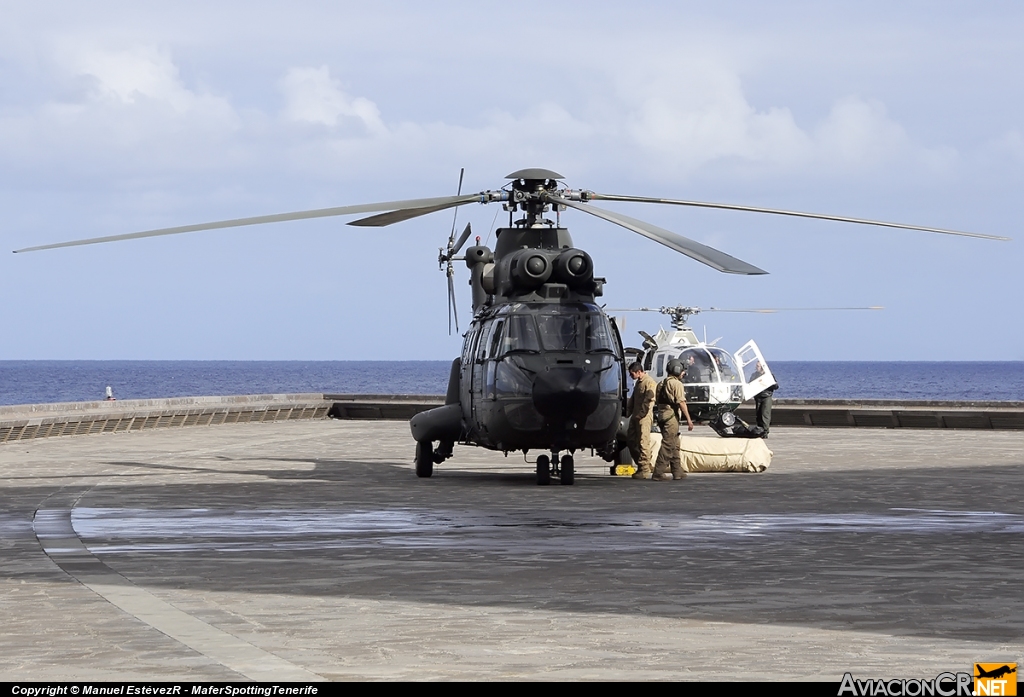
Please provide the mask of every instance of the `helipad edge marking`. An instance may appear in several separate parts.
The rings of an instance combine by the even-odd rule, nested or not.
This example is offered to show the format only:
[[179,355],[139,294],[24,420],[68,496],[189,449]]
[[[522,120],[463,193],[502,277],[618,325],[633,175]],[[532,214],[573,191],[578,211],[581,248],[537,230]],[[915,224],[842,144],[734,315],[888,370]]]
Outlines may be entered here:
[[163,601],[111,569],[87,549],[73,530],[70,508],[36,510],[33,520],[33,528],[44,551],[61,569],[110,603],[164,634],[247,678],[257,681],[296,681],[301,682],[324,681],[322,677],[213,626]]

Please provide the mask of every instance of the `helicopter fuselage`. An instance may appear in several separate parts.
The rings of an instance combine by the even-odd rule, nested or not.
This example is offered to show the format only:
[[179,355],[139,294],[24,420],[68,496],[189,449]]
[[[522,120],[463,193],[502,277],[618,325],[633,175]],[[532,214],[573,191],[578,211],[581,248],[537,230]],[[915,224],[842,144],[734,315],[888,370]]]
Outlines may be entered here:
[[534,450],[571,453],[591,447],[610,457],[623,430],[622,422],[625,399],[625,364],[621,339],[613,322],[595,302],[605,281],[594,277],[592,260],[587,253],[574,247],[568,231],[541,219],[533,224],[498,229],[495,252],[479,244],[466,249],[465,259],[472,275],[474,318],[466,334],[461,355],[453,364],[445,406],[419,414],[410,421],[413,438],[420,444],[425,461],[427,446],[433,450],[433,462],[446,460],[456,442],[507,452]]
[[621,345],[614,327],[598,306],[591,303],[507,303],[478,317],[467,334],[459,367],[459,400],[466,429],[465,441],[499,451],[539,449],[555,451],[605,447],[616,438],[622,411],[624,376]]

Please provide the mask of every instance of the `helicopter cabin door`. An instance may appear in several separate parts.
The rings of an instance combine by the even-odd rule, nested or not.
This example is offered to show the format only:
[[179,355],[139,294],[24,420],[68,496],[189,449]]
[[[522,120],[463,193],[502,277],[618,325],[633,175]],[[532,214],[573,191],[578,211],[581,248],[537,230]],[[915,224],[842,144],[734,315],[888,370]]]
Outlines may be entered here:
[[751,399],[762,391],[776,383],[775,379],[755,342],[750,340],[734,354],[736,362],[740,369],[744,379],[743,393],[744,401]]

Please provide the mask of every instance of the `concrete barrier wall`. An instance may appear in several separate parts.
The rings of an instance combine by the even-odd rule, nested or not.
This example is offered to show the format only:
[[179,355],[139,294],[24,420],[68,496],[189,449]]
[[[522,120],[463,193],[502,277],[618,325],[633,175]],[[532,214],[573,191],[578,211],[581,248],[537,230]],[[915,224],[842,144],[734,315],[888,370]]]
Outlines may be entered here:
[[105,401],[6,406],[0,407],[0,444],[32,439],[58,436],[129,432],[157,428],[172,428],[226,424],[326,418],[331,405],[320,393],[282,395],[251,395],[220,397],[198,397],[146,400]]
[[[47,437],[140,431],[148,429],[325,418],[350,419],[407,420],[418,413],[444,404],[442,395],[366,395],[309,393],[301,394],[231,396],[0,406],[0,444]],[[1024,430],[1024,402],[914,402],[870,400],[775,400],[771,424],[778,426]],[[754,423],[753,406],[743,406],[736,413],[744,420]]]
[[[870,400],[776,400],[772,412],[772,426],[911,428],[942,429],[954,428],[967,429],[1024,430],[1024,402],[912,401]],[[754,423],[754,407],[746,405],[737,410],[737,415],[749,423]]]
[[[907,428],[967,428],[971,429],[1024,430],[1024,402],[908,401],[883,400],[774,400],[771,424],[781,426]],[[328,395],[324,398],[334,402],[329,416],[345,419],[408,419],[417,413],[444,404],[444,397],[439,395]],[[737,410],[738,416],[751,424],[755,421],[753,405],[746,405]]]

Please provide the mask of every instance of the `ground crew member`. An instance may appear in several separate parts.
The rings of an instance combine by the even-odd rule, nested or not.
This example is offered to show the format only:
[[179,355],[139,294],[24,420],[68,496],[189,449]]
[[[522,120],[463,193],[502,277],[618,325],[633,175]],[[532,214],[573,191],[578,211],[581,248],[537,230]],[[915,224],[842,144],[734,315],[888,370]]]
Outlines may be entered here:
[[766,439],[770,428],[773,394],[780,386],[776,383],[754,396],[756,415],[756,423],[763,431],[762,437]]
[[630,376],[634,381],[633,391],[627,402],[627,412],[629,416],[627,435],[627,444],[637,470],[632,476],[637,479],[650,479],[652,475],[651,455],[653,450],[650,436],[653,419],[653,409],[657,385],[652,378],[648,376],[639,362],[633,362],[628,368]]
[[655,413],[662,435],[662,442],[654,469],[653,480],[666,481],[682,479],[686,476],[680,460],[679,425],[679,411],[685,416],[689,431],[693,431],[693,424],[686,404],[684,387],[679,377],[684,371],[682,362],[676,359],[668,361],[667,370],[668,376],[658,385],[655,402]]

